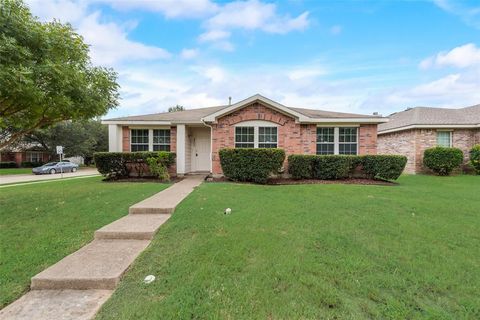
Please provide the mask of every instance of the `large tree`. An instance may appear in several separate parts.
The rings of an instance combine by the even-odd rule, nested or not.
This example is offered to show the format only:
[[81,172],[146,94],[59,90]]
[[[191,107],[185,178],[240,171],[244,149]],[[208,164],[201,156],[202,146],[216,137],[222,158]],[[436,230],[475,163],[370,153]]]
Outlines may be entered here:
[[187,110],[181,105],[178,105],[177,103],[177,105],[169,107],[168,110],[168,112],[172,112],[183,111]]
[[0,149],[13,143],[38,128],[44,128],[65,120],[84,120],[103,115],[118,105],[118,86],[116,82],[117,74],[111,69],[93,66],[90,59],[88,46],[69,24],[63,24],[57,21],[43,23],[33,16],[21,0],[0,0]]
[[24,142],[33,142],[40,145],[47,151],[54,155],[56,154],[56,146],[63,146],[64,150],[65,156],[82,156],[87,164],[92,160],[94,152],[108,151],[108,130],[107,126],[103,125],[97,120],[92,120],[88,121],[65,121],[44,129],[38,129],[26,135]]

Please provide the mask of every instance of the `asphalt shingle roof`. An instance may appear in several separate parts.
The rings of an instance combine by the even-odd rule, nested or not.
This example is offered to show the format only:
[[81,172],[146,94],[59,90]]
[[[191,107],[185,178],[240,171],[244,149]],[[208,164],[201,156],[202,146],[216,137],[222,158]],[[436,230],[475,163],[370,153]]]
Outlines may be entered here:
[[389,116],[389,122],[385,123],[379,124],[378,129],[379,133],[389,130],[393,130],[414,125],[476,125],[480,124],[480,105],[472,106],[458,109],[444,108],[417,107],[393,114]]

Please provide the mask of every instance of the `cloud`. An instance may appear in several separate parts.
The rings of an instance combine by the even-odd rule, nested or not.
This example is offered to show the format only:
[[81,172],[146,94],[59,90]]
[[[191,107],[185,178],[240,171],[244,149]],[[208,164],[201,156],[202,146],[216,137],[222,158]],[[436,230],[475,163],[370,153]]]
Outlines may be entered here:
[[343,30],[342,26],[338,25],[335,25],[330,28],[330,33],[333,35],[339,35],[342,31]]
[[428,69],[434,67],[450,67],[465,68],[470,67],[476,65],[480,65],[480,48],[477,48],[475,44],[470,43],[455,48],[447,52],[441,52],[434,56],[424,59],[419,65],[421,69]]
[[169,18],[198,18],[207,16],[215,13],[218,9],[218,5],[209,0],[157,0],[143,1],[133,0],[129,1],[107,0],[97,0],[97,2],[102,2],[107,3],[117,10],[128,10],[135,9],[158,12]]
[[184,59],[192,59],[198,56],[198,54],[199,54],[197,49],[183,49],[180,54],[180,56]]
[[77,32],[83,36],[86,43],[90,45],[90,53],[93,63],[98,65],[117,66],[123,62],[144,60],[145,61],[170,58],[171,54],[166,49],[148,45],[128,39],[128,32],[137,26],[135,21],[128,21],[122,25],[112,22],[106,22],[100,11],[90,13],[85,2],[79,2],[67,0],[55,0],[53,1],[31,1],[29,4],[33,14],[37,16],[43,21],[50,21],[54,18],[58,19],[63,22],[69,22],[74,26]]
[[443,10],[454,15],[458,16],[467,24],[476,28],[480,29],[480,5],[470,6],[464,2],[459,1],[443,0],[432,0],[434,4]]
[[272,3],[266,3],[256,0],[250,0],[246,1],[236,1],[226,4],[218,9],[217,13],[205,21],[204,24],[206,31],[198,37],[201,42],[223,40],[230,37],[232,30],[246,30],[250,31],[259,30],[267,33],[278,34],[285,34],[294,31],[299,31],[304,30],[309,26],[308,11],[303,13],[294,18],[288,15],[280,15],[277,11],[277,6]]

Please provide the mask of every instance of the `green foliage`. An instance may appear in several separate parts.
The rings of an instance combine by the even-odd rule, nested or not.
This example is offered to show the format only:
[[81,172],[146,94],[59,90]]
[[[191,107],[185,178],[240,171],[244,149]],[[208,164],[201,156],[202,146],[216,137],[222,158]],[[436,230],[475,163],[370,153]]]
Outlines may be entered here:
[[27,142],[32,142],[40,145],[52,155],[56,155],[56,146],[60,145],[64,147],[64,152],[66,157],[75,156],[83,156],[86,165],[92,162],[94,152],[104,152],[108,150],[108,129],[106,125],[102,125],[99,120],[90,120],[88,121],[66,121],[56,124],[51,127],[43,129],[39,129],[26,136],[24,140]]
[[111,69],[93,66],[90,60],[88,45],[83,42],[83,38],[75,32],[70,24],[63,24],[57,21],[43,23],[33,16],[25,4],[20,0],[0,0],[0,148],[10,145],[34,129],[47,127],[55,123],[66,120],[84,120],[103,115],[118,105],[118,86],[116,82],[117,74]]
[[106,177],[106,179],[113,179],[127,178],[131,176],[141,177],[152,176],[146,159],[152,158],[157,159],[158,164],[163,166],[168,169],[172,165],[175,163],[175,153],[169,152],[161,151],[159,152],[99,152],[94,154],[94,161],[99,172]]
[[6,161],[8,162],[0,162],[0,168],[16,168],[17,166],[15,162],[11,161]]
[[475,170],[477,174],[480,174],[480,144],[476,144],[470,151],[470,160],[471,164]]
[[172,112],[183,111],[187,110],[182,106],[177,104],[178,105],[173,106],[168,108],[168,112]]
[[437,174],[442,176],[446,176],[450,174],[453,170],[461,165],[463,161],[463,153],[460,149],[456,148],[440,147],[441,146],[427,149],[424,152],[423,164]]
[[336,155],[290,155],[288,158],[289,168],[289,172],[294,179],[323,179],[327,180],[334,179],[344,179],[352,176],[357,168],[360,169],[359,174],[371,179],[390,180],[396,180],[404,170],[407,160],[405,156],[389,155],[370,155],[358,156]]
[[277,173],[281,170],[285,157],[285,152],[281,149],[259,148],[255,149],[251,148],[239,148],[237,149],[229,148],[219,150],[220,160],[223,172],[226,177],[235,181],[250,181],[258,183],[265,183],[271,174]]
[[37,162],[23,161],[25,162],[21,162],[21,167],[24,168],[32,168],[41,166],[45,163],[41,162]]
[[168,181],[170,178],[167,167],[164,164],[161,158],[159,157],[150,157],[146,159],[147,163],[151,174],[163,181]]
[[361,157],[361,161],[362,170],[367,177],[370,178],[384,180],[395,180],[399,178],[405,167],[407,162],[407,157],[399,155],[365,155]]

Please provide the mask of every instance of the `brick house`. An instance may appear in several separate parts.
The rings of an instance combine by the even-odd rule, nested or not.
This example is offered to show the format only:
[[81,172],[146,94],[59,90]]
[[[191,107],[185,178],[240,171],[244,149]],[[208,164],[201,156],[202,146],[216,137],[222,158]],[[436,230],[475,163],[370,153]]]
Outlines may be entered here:
[[0,150],[0,162],[15,162],[17,167],[23,166],[21,164],[27,162],[35,164],[44,163],[50,161],[50,154],[44,150],[39,146],[32,144],[20,144],[12,148]]
[[222,148],[280,148],[285,150],[287,155],[292,154],[377,154],[377,125],[389,120],[378,115],[363,115],[287,107],[258,94],[231,105],[138,116],[134,116],[103,120],[109,127],[109,152],[149,151],[171,151],[177,153],[176,172],[180,175],[195,172],[210,172],[217,176],[222,174],[218,152]]
[[378,128],[378,152],[382,154],[401,154],[407,156],[408,160],[405,170],[408,173],[420,173],[425,171],[423,164],[423,154],[425,149],[436,146],[456,147],[463,151],[465,164],[469,161],[469,151],[476,144],[480,144],[480,105],[457,109],[434,108],[420,107],[413,108],[390,115],[388,122],[380,124]]

